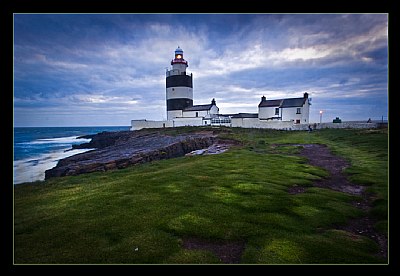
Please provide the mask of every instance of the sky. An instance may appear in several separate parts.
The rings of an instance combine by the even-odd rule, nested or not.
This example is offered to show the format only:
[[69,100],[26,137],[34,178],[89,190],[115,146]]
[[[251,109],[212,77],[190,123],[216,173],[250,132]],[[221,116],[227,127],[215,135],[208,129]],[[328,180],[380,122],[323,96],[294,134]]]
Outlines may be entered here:
[[193,73],[194,104],[209,104],[214,97],[221,114],[240,113],[256,113],[262,96],[271,99],[302,97],[306,91],[312,99],[310,109],[310,122],[330,122],[337,117],[345,121],[388,118],[388,14],[14,14],[14,126],[129,126],[132,119],[166,120],[166,93],[165,72],[174,56],[175,49],[180,46],[189,65],[186,72]]

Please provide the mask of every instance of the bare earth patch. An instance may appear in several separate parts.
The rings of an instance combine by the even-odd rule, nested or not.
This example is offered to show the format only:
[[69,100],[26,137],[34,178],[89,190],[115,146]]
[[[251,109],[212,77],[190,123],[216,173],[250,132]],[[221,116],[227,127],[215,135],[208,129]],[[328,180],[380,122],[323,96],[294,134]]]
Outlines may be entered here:
[[[372,226],[377,222],[368,216],[368,212],[371,207],[372,197],[365,192],[365,187],[358,185],[352,184],[342,172],[346,168],[350,165],[349,162],[342,158],[331,153],[327,146],[318,144],[293,144],[293,146],[303,146],[300,155],[307,158],[309,164],[326,169],[330,174],[330,176],[314,182],[313,186],[324,188],[328,188],[337,191],[361,196],[361,199],[353,203],[354,206],[361,209],[366,213],[364,217],[350,220],[347,225],[341,226],[337,226],[336,229],[344,230],[354,234],[366,236],[372,239],[378,243],[380,248],[379,255],[387,259],[387,237],[384,235],[377,232]],[[305,187],[292,186],[288,192],[291,194],[301,193],[306,191]]]
[[345,175],[342,174],[342,171],[350,165],[349,162],[342,158],[331,153],[327,146],[323,145],[315,144],[305,144],[300,154],[308,159],[308,163],[314,166],[321,167],[325,169],[330,173],[330,177],[315,182],[313,186],[319,187],[326,188],[355,195],[361,195],[364,190],[363,186],[353,184],[348,181]]
[[183,247],[187,249],[196,250],[205,250],[210,251],[216,255],[223,263],[228,264],[235,264],[239,263],[246,244],[242,241],[211,241],[197,238],[193,237],[188,237],[183,239]]
[[295,194],[304,193],[306,191],[307,187],[304,187],[295,185],[291,187],[289,187],[288,192],[290,194]]

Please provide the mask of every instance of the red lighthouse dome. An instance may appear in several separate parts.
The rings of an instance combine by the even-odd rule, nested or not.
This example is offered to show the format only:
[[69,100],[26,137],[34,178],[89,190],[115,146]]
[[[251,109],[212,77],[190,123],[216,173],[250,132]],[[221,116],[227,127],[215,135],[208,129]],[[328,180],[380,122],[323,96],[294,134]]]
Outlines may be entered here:
[[171,61],[171,65],[178,64],[184,64],[188,66],[188,62],[187,61],[183,59],[183,51],[178,45],[178,47],[175,51],[175,58]]

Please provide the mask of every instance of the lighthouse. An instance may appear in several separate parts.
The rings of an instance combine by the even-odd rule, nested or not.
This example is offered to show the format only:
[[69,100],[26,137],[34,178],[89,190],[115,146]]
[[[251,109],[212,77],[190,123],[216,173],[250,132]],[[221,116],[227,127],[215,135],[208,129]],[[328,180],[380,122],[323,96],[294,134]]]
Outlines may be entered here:
[[192,74],[188,75],[186,72],[186,68],[188,67],[188,63],[183,57],[183,51],[179,46],[175,51],[175,55],[173,60],[171,62],[172,68],[166,71],[166,93],[167,115],[167,120],[172,120],[175,118],[179,118],[183,116],[182,111],[187,108],[193,107],[193,78]]

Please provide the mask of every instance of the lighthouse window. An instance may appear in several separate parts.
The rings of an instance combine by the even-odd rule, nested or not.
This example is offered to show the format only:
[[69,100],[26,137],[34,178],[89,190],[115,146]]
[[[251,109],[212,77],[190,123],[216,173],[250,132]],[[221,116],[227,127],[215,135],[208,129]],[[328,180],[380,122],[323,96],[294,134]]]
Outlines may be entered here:
[[301,114],[301,108],[297,108],[297,110],[296,114]]
[[198,117],[198,112],[196,112],[196,117]]
[[279,115],[279,108],[275,108],[275,115]]
[[174,87],[173,89],[172,87],[172,91],[175,91]]

